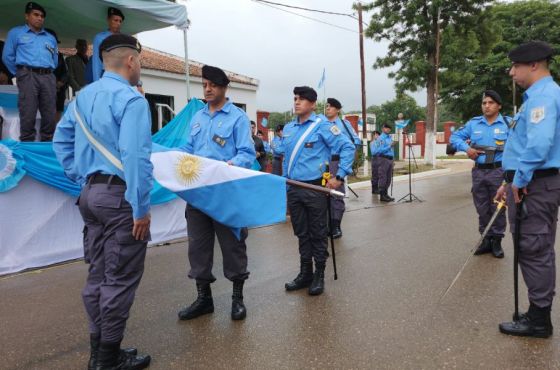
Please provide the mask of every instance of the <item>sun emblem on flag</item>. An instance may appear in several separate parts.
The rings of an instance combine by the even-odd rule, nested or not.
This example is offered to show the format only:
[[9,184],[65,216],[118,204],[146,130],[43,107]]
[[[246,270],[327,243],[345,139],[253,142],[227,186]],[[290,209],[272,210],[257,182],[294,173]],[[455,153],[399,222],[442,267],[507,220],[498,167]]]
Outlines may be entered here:
[[199,179],[202,164],[199,158],[189,155],[182,155],[179,159],[176,165],[176,173],[177,177],[185,183],[190,184],[194,182]]

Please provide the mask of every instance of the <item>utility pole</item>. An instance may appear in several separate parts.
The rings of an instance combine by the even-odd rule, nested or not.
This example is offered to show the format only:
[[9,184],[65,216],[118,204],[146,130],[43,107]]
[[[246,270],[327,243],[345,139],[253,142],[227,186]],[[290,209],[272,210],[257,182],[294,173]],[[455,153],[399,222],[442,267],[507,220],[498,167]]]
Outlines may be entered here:
[[433,132],[432,143],[431,160],[433,169],[437,168],[436,167],[437,153],[437,130],[439,118],[438,110],[439,90],[439,80],[440,58],[441,26],[440,28],[441,8],[438,8],[437,13],[436,37],[436,41],[435,68],[435,78],[434,99]]
[[358,1],[357,6],[358,13],[359,31],[360,60],[361,70],[361,91],[362,113],[362,117],[363,129],[362,133],[364,139],[367,139],[367,130],[366,107],[366,101],[365,78],[365,67],[364,56],[363,33],[362,10],[362,6],[360,1]]

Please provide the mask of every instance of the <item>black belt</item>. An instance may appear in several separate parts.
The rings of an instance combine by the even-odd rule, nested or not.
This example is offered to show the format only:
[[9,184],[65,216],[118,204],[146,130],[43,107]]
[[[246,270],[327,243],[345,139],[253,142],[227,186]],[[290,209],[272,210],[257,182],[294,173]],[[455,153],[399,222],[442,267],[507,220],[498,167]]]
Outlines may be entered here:
[[282,158],[282,156],[274,156],[273,158],[277,160],[281,160]]
[[[534,171],[532,179],[537,179],[547,177],[554,176],[559,174],[559,169],[555,168],[551,168],[547,169],[539,169]],[[504,172],[504,180],[508,183],[512,183],[515,175],[516,170],[508,170]]]
[[340,161],[340,155],[336,154],[334,155],[332,155],[331,160],[332,161]]
[[116,175],[109,175],[96,173],[88,177],[88,184],[102,184],[117,185],[121,185],[126,186],[126,182]]
[[500,160],[499,162],[489,163],[485,163],[481,164],[479,163],[475,163],[475,167],[478,169],[495,169],[500,168],[502,167],[502,163]]
[[38,74],[50,74],[54,71],[53,70],[49,68],[31,67],[22,65],[18,65],[17,68],[18,69],[22,69],[31,71]]
[[393,157],[386,155],[379,154],[375,156],[379,157],[384,158],[391,160],[393,160]]
[[303,181],[304,180],[297,180],[295,181],[299,181],[303,183],[311,184],[313,185],[322,186],[322,178],[319,178],[319,179]]

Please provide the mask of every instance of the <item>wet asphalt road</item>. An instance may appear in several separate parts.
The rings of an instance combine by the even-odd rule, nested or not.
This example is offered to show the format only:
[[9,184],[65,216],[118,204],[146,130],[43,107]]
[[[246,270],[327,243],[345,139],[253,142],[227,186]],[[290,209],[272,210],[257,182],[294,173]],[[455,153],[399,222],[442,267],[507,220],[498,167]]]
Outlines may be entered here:
[[[504,239],[506,258],[499,260],[487,255],[474,258],[443,302],[438,300],[464,262],[477,239],[477,221],[470,195],[470,173],[462,172],[415,181],[413,192],[425,201],[421,203],[383,205],[372,199],[368,189],[357,190],[360,197],[347,199],[347,212],[343,221],[344,236],[336,244],[339,280],[333,281],[332,263],[327,268],[325,294],[317,297],[308,296],[306,291],[286,293],[283,284],[297,275],[299,260],[296,241],[289,223],[251,230],[247,243],[251,275],[244,292],[249,317],[241,323],[230,320],[231,283],[223,277],[220,250],[216,249],[214,273],[219,279],[213,286],[215,313],[187,322],[177,321],[177,311],[196,297],[195,283],[187,279],[186,242],[148,249],[145,273],[129,320],[123,346],[134,346],[153,357],[151,369],[549,369],[560,368],[559,334],[548,340],[507,337],[498,332],[498,322],[510,319],[513,311],[511,236]],[[81,261],[0,279],[0,369],[84,369],[89,355],[87,327],[80,292],[88,269]],[[408,192],[407,184],[402,182],[395,185],[394,195],[398,198]],[[527,307],[525,287],[521,282],[521,310]],[[553,307],[553,323],[560,325],[560,307]]]

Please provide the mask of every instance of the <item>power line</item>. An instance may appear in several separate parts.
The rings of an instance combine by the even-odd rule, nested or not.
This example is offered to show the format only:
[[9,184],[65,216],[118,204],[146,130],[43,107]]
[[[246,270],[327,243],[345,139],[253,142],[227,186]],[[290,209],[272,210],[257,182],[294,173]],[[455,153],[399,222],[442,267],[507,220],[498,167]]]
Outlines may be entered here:
[[302,7],[294,6],[286,4],[278,3],[270,1],[264,0],[252,0],[254,1],[264,3],[285,7],[302,10],[321,13],[334,15],[338,15],[351,17],[355,19],[357,19],[357,17],[352,14],[346,13],[342,13],[327,11],[321,10]]
[[355,33],[359,33],[356,31],[351,29],[327,22],[314,18],[310,17],[294,12],[284,9],[278,7],[270,4],[270,2],[261,0],[251,0],[261,5],[270,7],[275,9],[281,11],[304,18],[324,24],[337,28],[350,32]]

